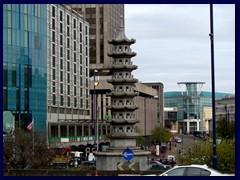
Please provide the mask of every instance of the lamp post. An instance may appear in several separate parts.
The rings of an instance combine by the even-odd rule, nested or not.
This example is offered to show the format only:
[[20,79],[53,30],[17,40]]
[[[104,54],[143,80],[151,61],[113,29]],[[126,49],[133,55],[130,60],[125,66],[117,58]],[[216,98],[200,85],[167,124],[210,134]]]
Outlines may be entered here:
[[214,64],[214,41],[213,24],[213,4],[210,4],[210,32],[209,37],[210,35],[211,49],[211,71],[212,89],[212,120],[213,138],[213,167],[214,169],[218,169],[217,164],[218,164],[217,159],[216,140],[216,123],[215,106],[215,81]]
[[144,149],[146,152],[146,97],[144,97]]
[[182,124],[182,154],[183,152],[183,139],[184,127],[184,121]]
[[95,81],[96,77],[96,72],[99,72],[96,70],[94,70],[94,77],[93,82],[94,80],[93,86],[94,84],[93,99],[93,114],[94,128],[94,147],[96,144],[97,136],[96,121],[97,108],[96,93],[96,87],[95,89],[96,83]]
[[97,135],[97,143],[96,141],[97,147],[97,152],[99,149],[99,108],[98,106],[97,113],[97,131],[96,129],[97,133],[96,131]]

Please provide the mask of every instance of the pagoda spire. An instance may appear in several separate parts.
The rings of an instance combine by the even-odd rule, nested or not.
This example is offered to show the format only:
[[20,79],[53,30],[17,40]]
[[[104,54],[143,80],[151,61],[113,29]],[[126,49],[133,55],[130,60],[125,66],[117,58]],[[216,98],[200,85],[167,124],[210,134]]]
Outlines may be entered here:
[[119,32],[116,38],[116,40],[124,39],[128,39],[127,38],[125,34],[124,21],[124,19],[122,15],[120,17],[121,24],[120,25]]

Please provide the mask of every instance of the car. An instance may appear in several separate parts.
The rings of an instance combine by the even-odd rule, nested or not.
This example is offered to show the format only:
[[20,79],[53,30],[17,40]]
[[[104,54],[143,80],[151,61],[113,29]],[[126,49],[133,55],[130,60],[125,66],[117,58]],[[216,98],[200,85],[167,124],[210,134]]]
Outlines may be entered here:
[[149,176],[234,176],[234,174],[227,174],[221,173],[221,172],[214,169],[210,168],[206,165],[201,165],[193,164],[191,165],[179,165],[172,168],[159,175],[146,175]]
[[68,164],[69,166],[73,166],[82,164],[82,162],[86,159],[82,157],[74,157],[72,158],[71,158]]
[[181,138],[177,137],[174,137],[174,141],[178,143],[181,143],[182,142]]
[[150,170],[162,169],[166,169],[171,168],[171,165],[167,165],[162,163],[158,161],[150,161]]
[[88,166],[95,166],[96,165],[96,161],[94,160],[92,161],[82,161],[81,165]]

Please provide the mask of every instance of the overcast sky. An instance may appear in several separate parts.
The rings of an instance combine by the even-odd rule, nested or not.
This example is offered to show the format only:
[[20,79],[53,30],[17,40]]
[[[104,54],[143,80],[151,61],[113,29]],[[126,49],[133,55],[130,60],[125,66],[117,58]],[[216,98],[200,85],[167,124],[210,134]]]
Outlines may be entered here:
[[[201,90],[204,91],[212,91],[211,78],[211,53],[209,33],[210,33],[210,12],[208,4],[125,4],[125,29],[126,35],[129,39],[134,38],[137,42],[131,46],[132,50],[138,54],[132,60],[134,64],[138,65],[138,69],[133,72],[135,78],[142,82],[162,82],[164,85],[164,91],[181,91],[177,82],[205,82]],[[215,92],[222,92],[235,93],[235,5],[221,5],[213,5],[214,28],[215,74]]]

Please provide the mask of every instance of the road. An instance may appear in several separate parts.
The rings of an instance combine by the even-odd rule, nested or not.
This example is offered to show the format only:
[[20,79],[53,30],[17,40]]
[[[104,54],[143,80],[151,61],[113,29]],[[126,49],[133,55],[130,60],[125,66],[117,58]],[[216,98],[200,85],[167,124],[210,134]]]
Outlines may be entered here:
[[178,137],[182,139],[182,142],[180,143],[174,143],[172,144],[172,148],[170,152],[167,153],[171,153],[176,155],[180,152],[178,151],[185,151],[183,150],[191,144],[194,143],[195,140],[200,140],[192,135],[178,135]]

